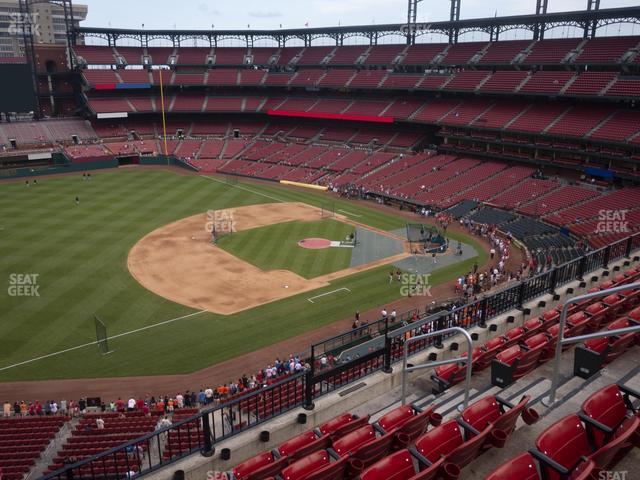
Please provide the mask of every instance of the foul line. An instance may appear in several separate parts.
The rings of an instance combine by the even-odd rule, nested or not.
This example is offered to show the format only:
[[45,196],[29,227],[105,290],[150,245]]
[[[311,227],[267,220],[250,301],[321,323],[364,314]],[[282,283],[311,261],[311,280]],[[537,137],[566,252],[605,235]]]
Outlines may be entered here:
[[360,218],[363,215],[360,215],[350,212],[340,209],[339,208],[338,212],[341,212],[346,214],[349,215]]
[[[55,352],[34,358],[11,365],[0,368],[0,371],[11,369],[20,366],[62,354],[90,346],[98,344],[98,341],[94,341]],[[137,329],[107,337],[107,341],[118,338],[149,329],[164,325],[177,321],[201,314],[206,312],[206,310],[202,310],[179,317],[143,327]]]
[[351,290],[345,287],[343,287],[338,289],[315,296],[308,298],[307,300],[312,303],[315,303],[312,299],[318,298],[335,293],[341,291],[345,290],[349,292],[351,292]]
[[238,184],[229,184],[221,180],[205,175],[200,176],[231,187],[240,189],[255,194],[260,195],[266,198],[279,202],[286,203],[286,200],[277,198],[261,192],[253,190],[249,188],[242,186]]

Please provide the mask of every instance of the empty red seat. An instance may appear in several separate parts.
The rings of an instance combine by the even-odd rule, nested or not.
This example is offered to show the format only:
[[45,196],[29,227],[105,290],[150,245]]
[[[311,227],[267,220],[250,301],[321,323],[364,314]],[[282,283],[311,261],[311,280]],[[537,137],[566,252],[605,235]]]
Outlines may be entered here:
[[[527,405],[530,399],[530,396],[523,396],[519,403],[515,405],[500,398],[495,396],[488,396],[476,402],[465,409],[461,414],[462,419],[464,422],[462,425],[464,429],[467,425],[473,427],[473,430],[469,429],[465,429],[466,438],[471,438],[484,429],[490,424],[492,433],[487,439],[483,448],[488,448],[496,442],[503,440],[514,431],[518,417],[522,416],[526,423],[530,424],[537,420],[538,416],[536,412],[531,409],[527,409]],[[503,433],[494,434],[497,429]]]
[[[601,326],[606,320],[611,318],[611,310],[602,302],[595,302],[584,309],[584,314],[588,319],[588,326],[585,331],[592,332],[600,329]],[[580,322],[572,321],[568,319],[569,323],[574,326],[578,325]],[[573,315],[571,317],[579,316],[581,312]]]
[[281,475],[284,480],[303,480],[316,471],[330,464],[330,457],[327,451],[321,450],[310,454],[301,459],[298,460],[282,470],[282,474]]
[[331,446],[332,437],[327,435],[318,438],[313,431],[307,431],[283,443],[278,447],[278,451],[281,456],[287,456],[291,462],[292,461],[319,450],[325,449]]
[[[600,448],[607,444],[613,437],[626,430],[634,417],[639,417],[640,413],[634,411],[625,400],[625,395],[637,397],[639,394],[626,387],[612,384],[594,393],[582,403],[582,417],[596,448]],[[638,441],[640,432],[637,432],[633,440]],[[623,446],[624,451],[629,449]]]
[[444,458],[440,458],[435,462],[419,471],[417,471],[411,454],[406,450],[400,450],[380,460],[366,469],[360,476],[360,480],[430,480],[435,478],[441,471],[444,464]]
[[528,453],[522,453],[502,464],[487,476],[485,480],[539,480],[540,478],[536,465],[536,463],[532,455]]
[[445,462],[452,463],[462,468],[476,458],[481,451],[492,429],[491,423],[489,424],[481,431],[469,439],[465,438],[463,430],[456,420],[451,420],[423,434],[416,442],[415,446],[418,453],[425,458],[428,462],[433,463],[442,457],[445,457]]
[[348,413],[345,413],[319,426],[318,429],[320,435],[331,435],[335,437],[339,437],[359,428],[369,422],[369,416],[359,418]]
[[[485,480],[542,480],[537,468],[535,460],[530,453],[522,453],[504,463],[488,475]],[[583,462],[576,467],[568,480],[589,480],[593,478],[592,475],[596,467],[593,461],[589,460]]]
[[[523,323],[523,327],[525,331],[525,337],[530,337],[535,335],[539,333],[548,328],[545,324],[546,323],[542,320],[542,316],[536,317],[528,320]],[[550,324],[547,326],[551,326],[551,322]]]
[[387,433],[377,438],[375,431],[372,425],[366,425],[348,434],[333,442],[333,449],[339,457],[350,456],[352,460],[360,460],[357,462],[352,462],[352,466],[359,463],[358,469],[366,468],[385,456],[389,451],[395,435]]
[[500,336],[486,342],[481,349],[481,353],[474,362],[474,371],[479,371],[484,369],[490,366],[491,362],[495,356],[504,346],[506,342],[505,337]]
[[[438,391],[441,392],[463,381],[466,375],[466,363],[467,355],[459,356],[459,362],[439,366],[434,369],[434,373],[431,377],[438,386]],[[472,352],[472,361],[475,370],[475,363],[477,359],[484,355],[484,351],[480,348],[475,348]],[[504,338],[500,340],[504,343]]]
[[287,465],[287,457],[276,458],[272,452],[263,452],[239,464],[233,469],[233,473],[236,480],[242,480],[246,479],[257,480],[261,480],[277,474]]
[[442,417],[433,411],[432,405],[420,412],[410,406],[403,405],[382,416],[377,423],[386,433],[391,433],[395,435],[394,449],[401,448],[406,446],[420,436],[427,428],[428,422],[435,426],[441,423]]
[[524,328],[520,327],[515,327],[505,332],[504,336],[506,341],[502,348],[508,348],[518,343],[525,336],[525,332]]
[[542,355],[549,343],[549,337],[542,332],[525,340],[522,345],[515,345],[497,354],[492,364],[492,384],[498,386],[506,386],[530,372],[537,366]]
[[640,418],[636,417],[627,426],[627,430],[621,432],[618,436],[597,449],[590,444],[586,429],[577,414],[571,414],[558,421],[546,429],[536,440],[537,451],[531,451],[540,461],[541,470],[545,479],[556,480],[567,477],[585,458],[594,461],[597,467],[605,468],[613,462],[622,448],[628,445],[629,439],[640,424]]

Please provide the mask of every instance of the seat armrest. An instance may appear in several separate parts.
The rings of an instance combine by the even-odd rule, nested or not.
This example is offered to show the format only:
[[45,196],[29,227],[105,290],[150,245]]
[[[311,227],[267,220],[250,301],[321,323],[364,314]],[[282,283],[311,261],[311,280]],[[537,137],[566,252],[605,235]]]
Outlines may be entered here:
[[412,455],[422,464],[428,467],[432,465],[432,463],[418,451],[414,444],[408,447],[407,448]]
[[340,457],[336,451],[333,448],[329,447],[328,446],[327,451],[331,457],[335,460],[341,459],[340,458]]
[[456,418],[457,423],[461,426],[467,431],[471,432],[475,435],[479,435],[480,433],[478,430],[461,418]]
[[596,420],[591,418],[582,412],[578,412],[578,415],[581,420],[586,423],[591,425],[608,434],[613,433],[614,430],[607,426],[601,423]]
[[536,449],[530,449],[529,452],[532,455],[542,463],[549,466],[558,472],[562,475],[567,475],[571,472],[566,468]]
[[374,430],[382,435],[384,435],[387,433],[383,427],[381,427],[377,422],[372,424],[371,424]]
[[509,408],[514,408],[515,405],[507,400],[497,396],[495,396],[496,401],[504,406],[508,407]]
[[626,394],[633,397],[640,399],[640,392],[632,388],[625,385],[619,384],[618,385],[621,391],[622,391]]

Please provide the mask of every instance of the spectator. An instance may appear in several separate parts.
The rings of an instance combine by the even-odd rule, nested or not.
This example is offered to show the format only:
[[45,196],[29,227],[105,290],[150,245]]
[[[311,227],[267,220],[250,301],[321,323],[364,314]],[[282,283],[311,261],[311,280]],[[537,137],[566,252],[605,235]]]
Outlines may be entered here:
[[10,417],[11,415],[12,406],[11,405],[8,401],[5,401],[3,405],[3,416],[6,417]]
[[104,429],[105,425],[105,424],[104,420],[100,417],[99,416],[96,420],[96,425],[98,430],[100,430]]
[[134,398],[130,398],[127,403],[127,407],[128,411],[134,411],[136,408],[136,401]]

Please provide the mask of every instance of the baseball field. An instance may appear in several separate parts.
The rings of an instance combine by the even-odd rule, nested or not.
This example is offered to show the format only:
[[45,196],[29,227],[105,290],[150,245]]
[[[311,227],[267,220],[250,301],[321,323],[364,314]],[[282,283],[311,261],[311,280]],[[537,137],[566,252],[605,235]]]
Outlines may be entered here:
[[[301,239],[317,237],[338,241],[353,232],[356,224],[384,233],[404,228],[405,218],[321,193],[260,183],[232,183],[223,178],[179,174],[172,171],[129,169],[119,171],[94,173],[88,181],[77,175],[43,179],[28,187],[23,183],[0,184],[0,275],[5,287],[0,298],[0,381],[152,375],[188,373],[326,325],[351,315],[357,309],[366,310],[400,298],[399,286],[387,283],[389,265],[381,262],[350,269],[350,249],[305,250],[297,244]],[[206,229],[208,211],[236,210],[238,230],[212,244]],[[468,270],[473,261],[483,264],[487,257],[479,244],[467,237],[460,238],[481,252],[478,257],[435,270],[430,279],[433,285],[445,282]],[[111,353],[104,356],[96,344],[95,314],[106,323]],[[332,219],[321,215],[329,201],[332,206]]]

